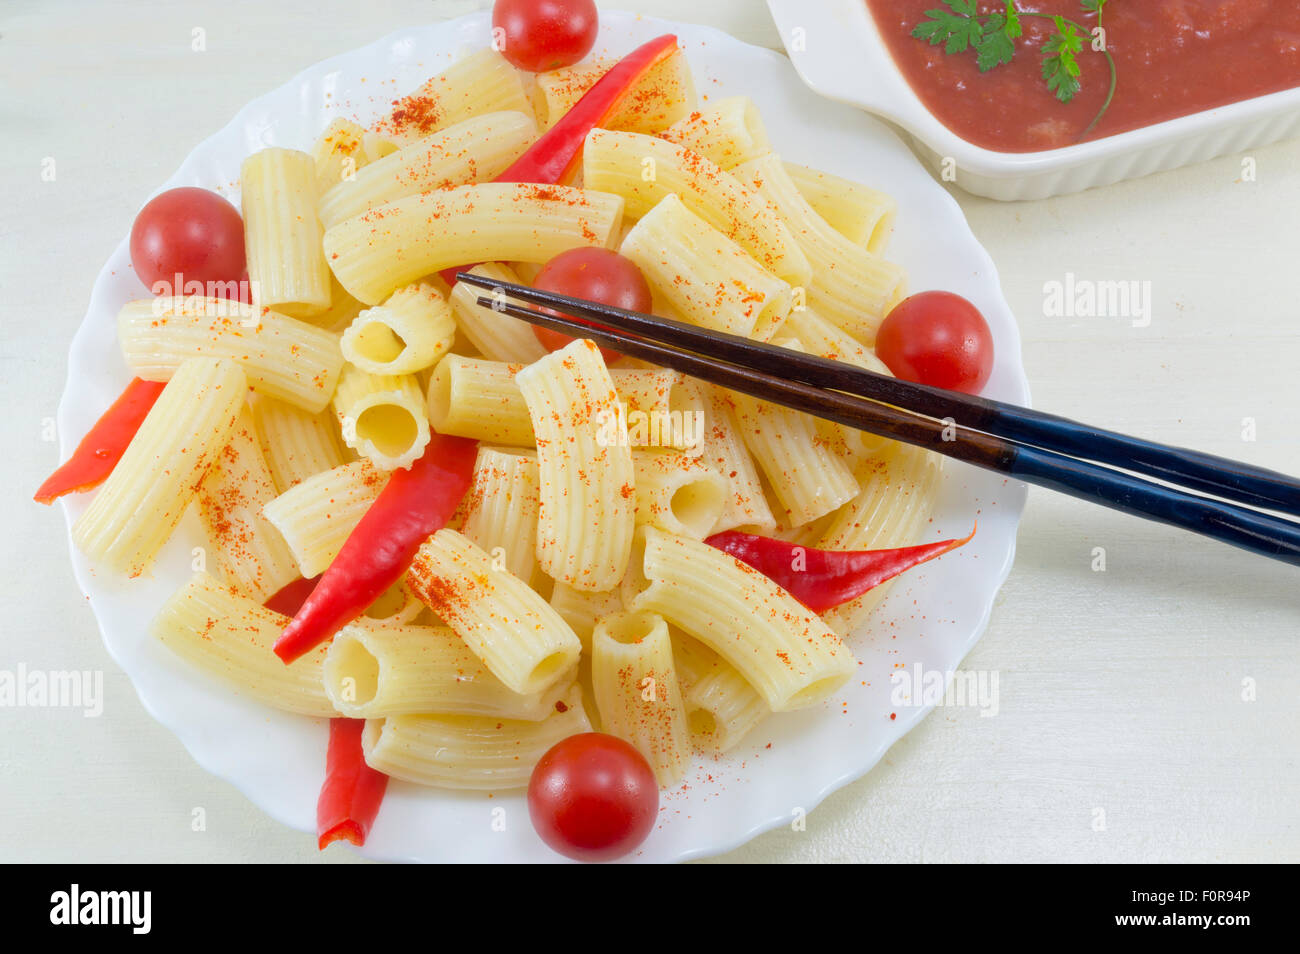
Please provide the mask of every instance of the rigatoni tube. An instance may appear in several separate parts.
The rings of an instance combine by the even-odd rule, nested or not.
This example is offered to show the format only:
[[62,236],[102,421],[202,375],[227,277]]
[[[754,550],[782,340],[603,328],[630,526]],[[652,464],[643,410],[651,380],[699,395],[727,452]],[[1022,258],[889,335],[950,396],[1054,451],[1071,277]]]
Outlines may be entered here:
[[570,736],[592,729],[584,709],[581,693],[575,686],[544,720],[530,721],[479,716],[406,714],[368,721],[363,734],[363,751],[368,765],[392,777],[422,785],[453,789],[486,791],[525,788],[535,765],[553,745]]
[[397,288],[445,268],[481,261],[508,261],[545,262],[561,252],[578,247],[608,247],[616,234],[624,206],[619,196],[563,186],[497,182],[469,185],[402,198],[330,227],[324,235],[324,251],[338,279],[351,294],[366,304],[377,304]]
[[289,489],[264,506],[263,514],[279,531],[295,556],[302,576],[310,578],[322,573],[336,557],[346,540],[385,485],[388,476],[367,461],[361,459],[315,475]]
[[649,285],[689,323],[766,342],[788,315],[793,300],[790,285],[760,266],[741,246],[687,208],[675,193],[666,196],[625,235],[619,252],[639,266]]
[[419,283],[398,289],[381,305],[360,311],[340,338],[340,346],[344,358],[359,369],[374,375],[399,375],[412,374],[432,366],[451,349],[455,338],[456,324],[446,300],[431,284]]
[[334,707],[325,693],[321,671],[326,649],[322,646],[287,666],[271,650],[289,619],[234,591],[204,573],[198,573],[166,602],[150,626],[150,633],[177,655],[253,701],[298,714],[320,717],[335,716]]
[[198,494],[199,512],[208,539],[215,551],[215,563],[219,576],[241,593],[262,602],[299,577],[297,562],[280,533],[264,517],[261,508],[279,494],[263,455],[251,414],[246,409],[239,417],[234,431],[200,485]]
[[336,334],[285,315],[218,298],[162,297],[126,303],[118,314],[117,331],[123,355],[132,372],[145,380],[166,381],[184,360],[195,357],[226,358],[236,362],[244,371],[249,385],[257,392],[317,413],[327,405],[335,389],[343,361]]
[[632,744],[646,757],[661,787],[671,785],[683,777],[691,759],[691,743],[666,620],[653,613],[624,612],[603,618],[596,626],[592,638],[592,681],[603,730]]
[[588,135],[583,152],[584,187],[623,196],[628,217],[641,218],[670,193],[678,194],[686,207],[745,249],[761,266],[792,285],[805,285],[811,274],[810,262],[778,212],[751,188],[704,157],[684,147],[650,136],[596,129]]
[[405,713],[441,713],[539,721],[547,716],[570,686],[562,681],[527,695],[514,692],[489,671],[457,634],[447,627],[353,623],[334,637],[324,662],[323,676],[325,691],[339,712],[351,718],[372,718]]
[[631,582],[629,609],[656,613],[716,651],[754,686],[773,711],[787,711],[812,705],[827,698],[855,672],[857,663],[846,645],[825,623],[765,575],[707,544],[647,527],[644,531],[644,554],[639,578]]
[[260,150],[245,159],[241,167],[241,202],[244,220],[247,267],[255,305],[271,308],[294,317],[306,317],[326,311],[331,303],[330,271],[321,248],[323,231],[316,210],[318,184],[314,159],[306,153],[274,147]]
[[524,152],[536,135],[536,126],[532,116],[512,111],[491,113],[471,118],[404,147],[353,172],[351,177],[338,177],[320,201],[319,216],[326,228],[398,199],[428,191],[494,179]]
[[588,339],[579,339],[521,370],[515,378],[527,404],[536,439],[540,481],[537,556],[541,568],[554,579],[584,590],[608,590],[618,585],[627,566],[635,523],[636,502],[632,459],[614,385],[598,348]]
[[246,377],[234,361],[197,358],[181,363],[147,415],[116,466],[72,529],[73,540],[89,559],[134,577],[148,570],[194,497],[199,485],[234,431],[246,393]]
[[375,375],[346,364],[333,400],[344,442],[382,470],[409,469],[422,454],[430,439],[430,430],[424,397],[414,375]]
[[419,550],[406,577],[414,593],[465,641],[491,672],[514,691],[525,694],[540,691],[564,677],[576,664],[582,647],[576,635],[548,603],[526,583],[495,562],[492,556],[461,534],[445,528],[436,532]]

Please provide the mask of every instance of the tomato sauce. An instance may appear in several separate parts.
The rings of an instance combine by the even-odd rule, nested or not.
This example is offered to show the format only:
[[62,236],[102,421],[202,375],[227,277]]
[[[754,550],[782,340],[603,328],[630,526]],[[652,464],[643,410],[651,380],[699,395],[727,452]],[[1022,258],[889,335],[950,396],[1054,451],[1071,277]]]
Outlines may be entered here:
[[[1113,101],[1093,130],[1087,128],[1103,105],[1110,86],[1110,70],[1104,55],[1091,49],[1089,35],[1078,58],[1082,87],[1069,103],[1060,103],[1042,80],[1040,47],[1055,30],[1052,20],[1021,16],[1024,35],[1017,40],[1014,60],[981,74],[973,50],[951,55],[910,34],[927,16],[925,11],[941,6],[937,0],[865,0],[894,60],[922,102],[948,129],[976,145],[1003,152],[1025,152],[1056,148],[1103,137],[1264,94],[1300,86],[1300,2],[1296,0],[1108,0],[1102,16],[1106,46],[1114,58],[1118,80]],[[1097,24],[1097,15],[1084,12],[1078,0],[1038,0],[1016,4],[1019,11],[1062,15],[1091,31]],[[1005,10],[1005,3],[980,2],[980,14]]]

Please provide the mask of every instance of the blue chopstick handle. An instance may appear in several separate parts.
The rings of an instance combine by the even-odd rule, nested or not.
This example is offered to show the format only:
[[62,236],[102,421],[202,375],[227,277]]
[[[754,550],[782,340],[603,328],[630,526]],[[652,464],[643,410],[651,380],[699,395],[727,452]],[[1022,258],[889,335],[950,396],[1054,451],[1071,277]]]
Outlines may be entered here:
[[1219,501],[1193,496],[1174,489],[1148,483],[1123,473],[1032,447],[1020,446],[1009,463],[1009,473],[1026,481],[1137,516],[1186,529],[1248,551],[1300,567],[1300,524]]
[[1047,447],[1060,453],[1134,471],[1207,493],[1223,496],[1248,504],[1300,515],[1300,481],[1293,477],[1241,462],[1090,427],[1068,419],[1036,412],[1028,412],[1023,416],[995,413],[998,435],[1021,443]]

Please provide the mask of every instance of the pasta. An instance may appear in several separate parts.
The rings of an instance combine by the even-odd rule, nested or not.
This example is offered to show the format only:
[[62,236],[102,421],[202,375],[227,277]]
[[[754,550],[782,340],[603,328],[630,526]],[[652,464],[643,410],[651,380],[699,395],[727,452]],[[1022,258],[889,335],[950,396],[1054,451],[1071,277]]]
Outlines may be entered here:
[[261,511],[263,506],[277,496],[277,490],[263,455],[250,412],[244,411],[239,417],[231,436],[199,486],[198,499],[200,516],[214,552],[217,575],[240,593],[262,602],[299,577],[297,563],[283,538],[266,520]]
[[158,298],[127,303],[119,314],[117,328],[124,357],[132,373],[147,380],[166,381],[188,357],[229,358],[241,367],[249,384],[257,393],[288,402],[313,413],[323,410],[331,400],[343,362],[335,334],[273,311],[260,311],[243,304],[216,298]]
[[[941,477],[937,456],[574,340],[562,345],[488,303],[504,296],[453,279],[463,269],[492,282],[530,284],[557,254],[585,248],[646,280],[655,314],[888,375],[874,351],[875,328],[906,287],[903,268],[882,258],[898,209],[888,194],[779,158],[755,102],[744,96],[698,100],[684,52],[659,40],[648,52],[660,57],[581,141],[581,166],[550,137],[532,147],[613,65],[599,57],[544,74],[524,74],[491,49],[464,55],[370,123],[338,115],[315,140],[253,151],[241,164],[243,223],[254,304],[203,296],[129,301],[118,314],[117,334],[130,373],[166,385],[72,531],[76,545],[100,568],[134,577],[146,573],[192,505],[207,542],[192,552],[196,574],[167,600],[148,631],[181,659],[255,703],[318,719],[366,719],[360,753],[374,771],[423,786],[489,792],[525,786],[536,763],[558,742],[596,726],[639,750],[662,788],[688,780],[698,754],[746,759],[754,728],[771,714],[825,706],[859,670],[847,641],[889,591],[885,585],[817,614],[777,583],[824,607],[768,562],[770,577],[724,552],[742,530],[779,555],[798,547],[851,550],[905,547],[924,538]],[[265,606],[296,607],[311,585],[315,593],[293,620]]]
[[679,633],[673,638],[673,653],[682,674],[682,689],[688,728],[693,746],[703,751],[722,754],[734,748],[770,711],[762,697],[737,669],[699,641]]
[[438,433],[477,439],[491,443],[532,447],[535,443],[531,418],[515,377],[523,366],[450,354],[439,363],[430,379],[427,398],[428,418]]
[[650,210],[624,238],[619,251],[639,266],[650,285],[689,323],[763,341],[767,341],[786,318],[793,302],[790,285],[764,269],[738,244],[688,209],[677,194],[669,194]]
[[409,713],[436,713],[538,721],[549,715],[570,687],[562,682],[523,695],[512,690],[486,669],[463,640],[449,628],[406,625],[382,626],[351,624],[334,638],[323,663],[323,685],[333,707],[350,718],[373,718]]
[[779,211],[811,265],[812,274],[807,286],[809,303],[825,317],[843,328],[865,344],[873,346],[877,328],[888,311],[905,293],[906,279],[902,269],[849,240],[818,215],[799,192],[782,162],[773,154],[748,161],[732,170],[733,174],[745,184],[751,187]]
[[368,721],[362,738],[366,763],[384,774],[420,785],[469,790],[506,790],[526,786],[534,764],[555,744],[572,735],[591,730],[578,689],[554,704],[554,711],[539,722],[492,717],[453,715],[400,715]]
[[181,362],[108,479],[72,529],[73,540],[88,558],[134,578],[147,571],[195,496],[196,490],[234,431],[244,397],[245,377],[233,361],[198,358]]
[[[524,364],[537,360],[546,353],[537,338],[531,325],[519,319],[477,304],[478,297],[483,294],[483,290],[464,283],[457,283],[450,292],[450,301],[457,325],[469,341],[485,358],[495,361]],[[488,263],[473,267],[469,273],[494,280],[519,284],[521,280],[519,275],[503,263]]]
[[[857,492],[858,486],[851,469],[842,457],[829,453],[817,419],[808,414],[765,402],[733,391],[730,396],[744,440],[784,511],[784,523],[799,525],[815,520],[851,499]],[[784,339],[784,346],[799,345],[794,339]]]
[[360,460],[318,474],[294,486],[264,505],[263,514],[283,537],[298,563],[300,575],[310,578],[322,573],[338,554],[347,538],[383,488],[387,477],[368,461]]
[[649,136],[596,129],[588,136],[583,153],[584,187],[616,194],[625,199],[627,216],[640,219],[669,194],[677,194],[688,209],[746,250],[763,267],[791,285],[805,285],[811,274],[811,264],[781,216],[759,195],[713,163],[687,148]]
[[344,443],[381,470],[409,469],[431,440],[425,398],[414,375],[382,375],[370,374],[351,365],[346,365],[333,398]]
[[581,647],[576,635],[541,596],[506,569],[494,567],[491,556],[458,532],[442,528],[420,548],[407,577],[414,592],[462,638],[495,676],[517,693],[538,692],[559,680],[576,665]]
[[690,455],[635,452],[633,456],[636,494],[635,524],[646,524],[677,534],[702,539],[711,533],[722,515],[727,495],[727,484],[720,473],[698,458]]
[[538,467],[535,455],[481,447],[476,463],[473,486],[470,492],[462,531],[467,538],[496,558],[498,554],[509,572],[525,582],[533,581],[536,571],[536,545],[538,514]]
[[757,108],[748,97],[736,96],[723,99],[707,109],[691,113],[663,132],[663,138],[685,147],[715,163],[719,168],[727,170],[747,161],[770,153],[772,148]]
[[787,161],[784,166],[797,190],[819,216],[848,239],[875,254],[883,254],[892,233],[897,213],[897,202],[888,194],[842,178]]
[[635,491],[631,451],[619,418],[617,396],[598,348],[586,339],[577,341],[521,370],[515,379],[524,396],[536,436],[539,473],[538,563],[549,576],[578,589],[611,590],[623,577],[630,552],[635,516]]
[[491,180],[505,170],[527,147],[536,136],[536,125],[532,115],[519,112],[494,112],[470,118],[426,138],[418,140],[354,171],[351,177],[340,178],[321,199],[319,206],[320,222],[327,228],[399,199],[433,190]]
[[384,304],[361,311],[340,338],[341,353],[350,364],[372,375],[401,375],[412,374],[432,366],[451,349],[455,339],[456,325],[446,301],[432,285],[416,284],[395,291]]
[[344,456],[335,421],[326,413],[313,414],[289,404],[255,393],[250,402],[254,431],[258,437],[263,455],[278,493],[283,493],[310,477],[344,464]]
[[394,144],[404,146],[474,117],[497,112],[533,112],[519,73],[498,53],[491,50],[481,50],[459,58],[441,73],[431,78],[416,91],[396,101],[388,118],[380,123],[377,131]]
[[311,153],[316,174],[317,194],[322,196],[338,183],[353,180],[358,170],[370,161],[370,156],[364,146],[367,130],[360,124],[339,116],[326,129],[317,140]]
[[607,247],[615,235],[624,208],[620,197],[602,192],[528,183],[481,183],[402,198],[336,224],[325,232],[324,249],[337,278],[354,297],[368,304],[377,304],[399,287],[446,268],[482,261],[546,261],[567,249],[586,246]]
[[150,626],[151,635],[186,662],[208,673],[254,701],[286,711],[310,716],[329,717],[336,713],[324,689],[322,673],[324,646],[287,667],[271,650],[289,618],[264,607],[251,598],[237,594],[205,573],[198,573],[168,600]]
[[[686,116],[696,99],[692,76],[684,55],[679,50],[655,67],[636,84],[606,123],[606,128],[650,134],[658,134]],[[611,60],[599,59],[537,75],[537,84],[542,106],[539,113],[548,127],[553,124],[579,100],[614,64]]]
[[819,703],[842,685],[857,667],[852,653],[826,624],[768,578],[726,554],[703,543],[648,527],[644,532],[643,579],[629,588],[636,595],[628,604],[629,610],[655,613],[702,642],[737,669],[760,694],[773,711],[787,711]]
[[596,625],[592,640],[592,677],[595,697],[604,730],[629,742],[645,756],[662,787],[679,781],[686,772],[691,753],[691,743],[667,625],[662,617],[648,613],[621,613],[604,618]]
[[280,148],[267,148],[253,154],[241,166],[241,193],[249,280],[255,306],[271,308],[291,317],[305,317],[326,311],[330,307],[331,275],[321,249],[322,228],[315,209],[318,187],[314,160],[306,153]]

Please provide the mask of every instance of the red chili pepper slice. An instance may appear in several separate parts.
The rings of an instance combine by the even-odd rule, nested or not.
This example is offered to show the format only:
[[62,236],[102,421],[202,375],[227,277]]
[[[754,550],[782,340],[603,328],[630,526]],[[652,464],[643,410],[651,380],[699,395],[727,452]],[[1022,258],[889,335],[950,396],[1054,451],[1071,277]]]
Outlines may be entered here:
[[288,664],[334,635],[358,616],[406,572],[419,546],[448,521],[471,484],[478,442],[434,433],[424,453],[409,470],[396,470],[348,538],[337,556],[275,644],[274,652]]
[[144,381],[136,377],[86,434],[68,461],[61,465],[40,487],[34,495],[34,500],[47,505],[67,493],[91,489],[106,479],[120,459],[165,386],[165,382]]
[[318,799],[317,813],[318,846],[321,851],[334,841],[345,839],[358,846],[363,845],[373,824],[386,790],[389,777],[372,768],[365,762],[362,747],[362,735],[366,720],[359,719],[333,718],[330,727],[325,780]]
[[936,558],[967,543],[975,534],[974,528],[968,537],[902,548],[858,551],[837,551],[803,547],[784,541],[758,535],[729,531],[711,536],[704,541],[758,570],[774,581],[811,610],[818,613],[846,603],[912,567]]
[[300,578],[286,585],[265,601],[264,606],[285,616],[292,617],[299,611],[305,602],[310,596],[320,579],[320,574],[312,578]]
[[[587,135],[611,117],[646,73],[677,50],[677,36],[666,34],[647,42],[624,57],[600,78],[567,112],[522,155],[493,181],[550,184],[563,184],[571,179]],[[448,285],[454,285],[456,273],[472,266],[448,268],[441,273]]]

